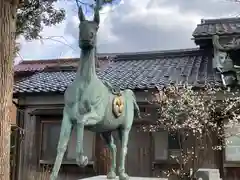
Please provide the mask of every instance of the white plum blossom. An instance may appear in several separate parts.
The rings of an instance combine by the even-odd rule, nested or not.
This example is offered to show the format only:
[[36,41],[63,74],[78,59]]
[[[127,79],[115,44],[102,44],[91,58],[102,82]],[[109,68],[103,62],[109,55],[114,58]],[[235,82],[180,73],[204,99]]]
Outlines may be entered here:
[[[160,89],[158,93],[154,95],[155,99],[153,103],[157,104],[158,119],[155,125],[148,126],[148,130],[153,131],[163,128],[170,133],[177,133],[179,139],[179,144],[181,152],[179,156],[172,156],[172,158],[176,160],[179,165],[178,169],[172,169],[167,172],[168,176],[173,174],[180,179],[187,176],[191,179],[194,179],[194,172],[190,177],[189,172],[191,167],[195,173],[200,168],[203,162],[207,157],[207,153],[206,149],[216,150],[222,150],[224,147],[226,136],[232,136],[224,130],[225,125],[232,128],[236,126],[240,118],[240,99],[237,92],[233,93],[220,88],[205,87],[197,88],[189,86],[177,86],[171,85],[167,87]],[[215,137],[223,143],[213,143],[213,137]]]

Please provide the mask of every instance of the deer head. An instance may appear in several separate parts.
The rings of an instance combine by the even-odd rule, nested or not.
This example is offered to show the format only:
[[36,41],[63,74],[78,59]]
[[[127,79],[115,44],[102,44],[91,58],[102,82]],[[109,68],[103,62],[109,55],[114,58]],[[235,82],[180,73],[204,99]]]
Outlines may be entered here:
[[94,17],[93,21],[86,20],[83,12],[81,7],[79,7],[79,11],[78,14],[80,22],[79,29],[79,47],[84,50],[85,49],[91,49],[95,47],[96,45],[96,41],[97,33],[99,25],[100,19],[99,12],[100,11],[96,8],[94,12]]

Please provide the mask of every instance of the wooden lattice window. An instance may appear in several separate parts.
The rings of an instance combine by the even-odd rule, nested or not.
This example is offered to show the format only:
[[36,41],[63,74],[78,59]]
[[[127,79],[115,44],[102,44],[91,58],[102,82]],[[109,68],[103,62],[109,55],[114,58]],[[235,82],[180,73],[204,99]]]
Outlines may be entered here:
[[157,117],[157,110],[154,106],[150,105],[140,105],[139,107],[141,115],[142,118],[146,120],[158,120],[156,119]]
[[157,160],[169,160],[171,155],[176,156],[178,156],[180,152],[180,146],[177,134],[170,134],[166,131],[163,130],[159,132],[155,132],[153,133],[154,143],[154,159]]

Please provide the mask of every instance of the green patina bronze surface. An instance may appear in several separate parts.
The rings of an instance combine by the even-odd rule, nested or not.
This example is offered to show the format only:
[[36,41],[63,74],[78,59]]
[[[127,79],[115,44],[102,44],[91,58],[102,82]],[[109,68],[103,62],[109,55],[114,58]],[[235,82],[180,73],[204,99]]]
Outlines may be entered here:
[[133,91],[127,90],[122,91],[115,89],[108,83],[101,81],[96,74],[95,67],[96,40],[98,27],[100,20],[98,7],[95,9],[94,20],[90,21],[86,20],[82,11],[81,6],[79,9],[80,28],[79,39],[79,46],[81,49],[81,57],[75,79],[71,85],[69,85],[65,92],[64,97],[65,107],[64,105],[63,116],[60,135],[57,151],[57,155],[50,180],[56,180],[71,133],[74,126],[76,126],[77,132],[77,144],[76,149],[77,155],[76,162],[81,166],[86,166],[88,163],[88,158],[84,155],[83,144],[84,129],[85,129],[95,132],[99,132],[111,151],[112,158],[110,171],[107,175],[107,179],[114,179],[116,176],[116,146],[112,135],[112,131],[118,131],[119,137],[121,143],[119,169],[119,180],[125,180],[129,178],[125,171],[125,161],[127,152],[128,138],[132,125],[135,113],[140,117],[139,107],[138,106]]

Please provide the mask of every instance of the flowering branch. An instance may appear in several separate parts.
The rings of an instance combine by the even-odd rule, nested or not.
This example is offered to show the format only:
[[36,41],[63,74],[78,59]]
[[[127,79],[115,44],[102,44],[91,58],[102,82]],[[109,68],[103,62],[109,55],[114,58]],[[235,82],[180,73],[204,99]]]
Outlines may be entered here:
[[[190,179],[194,179],[195,172],[200,168],[207,157],[207,150],[222,150],[225,145],[225,141],[226,137],[229,137],[229,133],[225,131],[224,124],[231,128],[235,127],[237,125],[240,118],[240,98],[234,93],[226,92],[219,88],[205,87],[197,90],[190,86],[185,86],[179,87],[171,85],[169,87],[161,89],[155,96],[155,103],[158,107],[158,119],[155,125],[150,126],[150,131],[157,131],[162,128],[166,130],[170,133],[178,133],[180,138],[179,144],[181,152],[179,156],[171,157],[176,160],[179,165],[179,170],[172,170],[169,174],[174,174],[180,179],[187,175]],[[222,143],[218,144],[213,142],[213,138],[221,140]],[[190,168],[194,171],[190,176],[189,174]],[[222,93],[222,97],[218,95]]]

